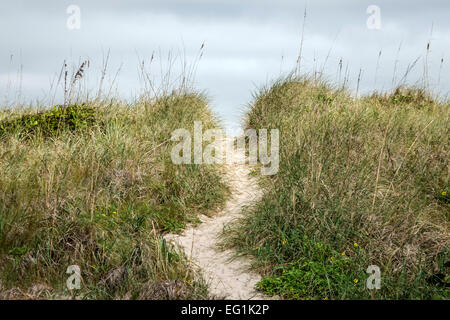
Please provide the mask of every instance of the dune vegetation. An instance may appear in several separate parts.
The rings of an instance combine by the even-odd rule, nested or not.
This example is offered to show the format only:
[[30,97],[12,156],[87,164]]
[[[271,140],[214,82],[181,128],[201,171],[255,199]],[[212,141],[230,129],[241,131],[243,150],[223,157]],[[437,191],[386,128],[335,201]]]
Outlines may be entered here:
[[[257,165],[250,174],[256,176],[264,195],[254,206],[245,206],[242,217],[224,228],[222,246],[253,258],[253,270],[263,276],[257,287],[263,294],[289,299],[450,299],[450,211],[449,131],[450,101],[437,98],[425,89],[398,87],[394,92],[355,97],[347,90],[314,78],[290,76],[258,92],[247,113],[245,127],[249,129],[280,129],[280,170],[273,176],[259,175]],[[5,108],[0,110],[0,299],[211,299],[207,284],[183,251],[164,239],[167,234],[180,233],[189,224],[199,224],[199,215],[219,212],[231,194],[221,165],[173,164],[171,134],[181,127],[194,133],[194,121],[201,121],[204,130],[220,126],[209,108],[207,98],[186,86],[195,70],[195,63],[180,80],[180,89],[155,89],[141,64],[145,94],[130,103],[102,95],[101,85],[96,99],[73,100],[78,79],[83,76],[84,62],[72,79],[61,79],[65,104],[48,107]],[[79,290],[69,290],[67,280],[74,265],[80,270],[81,284]],[[380,289],[367,288],[367,280],[372,284],[374,267],[380,270]]]
[[[450,271],[449,151],[449,101],[439,101],[422,89],[401,87],[389,94],[374,94],[356,99],[345,90],[314,79],[290,77],[260,91],[249,106],[246,127],[256,129],[280,129],[280,170],[276,176],[261,176],[260,183],[265,193],[263,200],[245,211],[245,217],[224,232],[225,244],[254,257],[254,268],[265,277],[258,284],[260,291],[287,299],[432,299],[449,298]],[[365,285],[370,275],[366,271],[370,265],[379,266],[381,273],[381,289],[369,290]]]
[[[201,299],[207,297],[207,288],[201,277],[189,268],[186,257],[164,240],[163,235],[168,232],[179,232],[189,223],[196,223],[198,214],[215,210],[223,204],[228,192],[217,165],[173,165],[170,158],[171,132],[178,128],[193,129],[194,121],[202,121],[205,128],[219,125],[208,108],[207,99],[200,94],[178,91],[129,104],[118,101],[94,102],[40,109],[7,109],[0,112],[0,298],[21,298],[146,299]],[[71,274],[66,274],[67,268],[73,265],[79,266],[82,278],[80,290],[69,291],[65,283]]]

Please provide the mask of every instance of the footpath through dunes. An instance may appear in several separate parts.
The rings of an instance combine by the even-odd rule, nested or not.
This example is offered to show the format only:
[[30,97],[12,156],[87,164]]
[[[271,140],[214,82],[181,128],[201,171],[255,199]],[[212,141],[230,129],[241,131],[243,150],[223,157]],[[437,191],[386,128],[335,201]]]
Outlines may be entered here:
[[[226,225],[240,217],[242,208],[251,205],[261,199],[263,191],[259,188],[256,178],[249,175],[251,169],[249,165],[245,164],[245,154],[233,148],[231,159],[226,166],[226,180],[232,192],[230,198],[222,210],[210,217],[204,216],[200,217],[201,225],[188,227],[181,235],[171,234],[164,237],[169,241],[180,246],[194,267],[198,268],[209,286],[209,294],[215,298],[220,298],[236,300],[267,299],[267,296],[263,295],[255,290],[255,285],[260,279],[259,275],[250,271],[250,261],[244,257],[236,257],[233,250],[223,250],[218,247],[218,238]],[[227,138],[228,144],[231,139]]]

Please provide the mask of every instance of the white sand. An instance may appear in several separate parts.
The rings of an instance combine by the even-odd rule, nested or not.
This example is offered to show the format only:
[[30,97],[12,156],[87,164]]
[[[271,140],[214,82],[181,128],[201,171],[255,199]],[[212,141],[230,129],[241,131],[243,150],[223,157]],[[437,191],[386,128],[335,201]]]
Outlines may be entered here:
[[236,164],[226,166],[226,179],[231,189],[232,194],[224,209],[211,217],[202,216],[200,219],[202,223],[196,227],[189,227],[180,235],[167,235],[166,239],[179,245],[184,251],[193,264],[199,267],[204,279],[208,282],[210,295],[220,298],[240,300],[257,299],[267,299],[267,297],[254,290],[255,285],[260,279],[259,275],[249,271],[250,264],[248,259],[235,256],[232,250],[221,250],[217,248],[218,237],[221,233],[225,225],[240,217],[243,206],[248,206],[261,198],[262,193],[255,178],[249,175],[251,169],[248,165],[238,163],[242,155],[236,152],[232,154]]

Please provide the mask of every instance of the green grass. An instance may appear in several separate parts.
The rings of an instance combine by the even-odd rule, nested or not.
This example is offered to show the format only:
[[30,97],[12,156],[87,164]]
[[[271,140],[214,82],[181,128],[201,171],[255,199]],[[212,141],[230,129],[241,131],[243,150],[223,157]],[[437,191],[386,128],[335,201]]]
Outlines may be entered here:
[[[435,101],[421,89],[398,89],[392,94],[369,96],[355,99],[344,90],[338,90],[327,84],[306,79],[285,79],[258,93],[248,113],[248,128],[280,129],[280,169],[277,175],[259,179],[266,195],[256,206],[245,211],[245,217],[224,234],[227,245],[255,257],[254,267],[265,277],[257,286],[267,294],[280,296],[287,299],[432,299],[449,298],[449,232],[450,212],[448,203],[449,183],[449,101]],[[369,265],[378,265],[381,270],[381,290],[366,289],[366,270]]]
[[[172,130],[180,128],[193,129],[194,120],[201,120],[206,130],[217,125],[208,107],[206,99],[198,94],[173,94],[150,101],[138,102],[132,105],[117,103],[86,104],[81,106],[57,107],[42,111],[30,110],[18,111],[10,110],[0,112],[0,225],[0,295],[4,297],[37,298],[54,298],[75,296],[87,299],[129,298],[134,299],[207,299],[207,288],[202,279],[189,268],[185,257],[163,239],[164,233],[181,231],[189,222],[196,222],[198,214],[206,213],[223,205],[228,192],[218,166],[173,165],[169,155],[173,144],[170,140]],[[70,292],[66,287],[68,265],[77,265],[81,268],[82,282],[81,289]],[[45,289],[36,294],[36,287]]]
[[68,106],[54,106],[51,110],[43,111],[36,113],[32,113],[21,115],[16,118],[0,121],[0,137],[5,134],[10,133],[16,133],[22,137],[30,137],[36,135],[40,135],[44,137],[55,136],[64,131],[80,131],[84,128],[93,127],[96,123],[98,119],[96,117],[96,109],[91,106],[83,105],[84,106],[72,105]]

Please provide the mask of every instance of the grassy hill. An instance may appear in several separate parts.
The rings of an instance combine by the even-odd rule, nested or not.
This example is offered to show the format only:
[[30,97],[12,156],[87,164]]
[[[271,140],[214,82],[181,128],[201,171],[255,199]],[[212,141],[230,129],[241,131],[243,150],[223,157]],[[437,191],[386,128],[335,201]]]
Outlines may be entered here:
[[[422,89],[400,88],[391,93],[354,98],[344,89],[334,88],[329,84],[304,78],[288,78],[258,93],[247,115],[248,129],[280,129],[280,170],[275,176],[259,176],[265,197],[254,207],[245,209],[244,218],[225,230],[225,245],[254,256],[254,268],[264,276],[258,285],[261,291],[288,299],[433,299],[450,298],[448,288],[450,282],[449,135],[450,102],[437,100]],[[189,266],[186,257],[163,239],[165,233],[182,231],[188,223],[197,221],[198,214],[210,212],[223,205],[229,193],[219,165],[174,165],[170,159],[172,131],[181,128],[193,131],[194,121],[202,121],[204,130],[218,126],[204,97],[195,93],[175,93],[127,105],[116,101],[52,107],[44,110],[0,110],[0,298],[71,298],[104,299],[208,299],[207,285]],[[82,274],[81,290],[69,291],[66,285],[68,266],[77,265]],[[379,266],[381,273],[381,290],[370,290],[365,286],[370,265]]]
[[[260,179],[266,195],[255,208],[247,210],[246,217],[227,234],[228,245],[256,257],[255,268],[266,277],[259,283],[260,291],[290,299],[414,299],[449,298],[450,225],[449,194],[449,101],[436,101],[423,90],[400,88],[391,94],[354,98],[345,91],[318,81],[291,78],[277,82],[257,95],[248,113],[247,128],[280,129],[280,172],[272,177],[267,176]],[[377,265],[381,270],[381,290],[368,290],[366,286],[368,265]]]
[[173,165],[170,159],[171,132],[179,128],[193,129],[194,121],[202,121],[205,128],[217,126],[204,97],[193,93],[165,95],[155,100],[139,102],[132,105],[112,102],[56,107],[49,110],[9,110],[0,112],[0,295],[4,298],[51,298],[70,297],[72,293],[66,287],[68,265],[80,266],[82,277],[81,290],[74,290],[77,297],[86,298],[194,299],[206,297],[206,286],[187,266],[185,257],[168,245],[162,237],[163,233],[182,230],[188,222],[195,222],[197,214],[212,210],[223,204],[227,193],[218,167],[205,165]]

